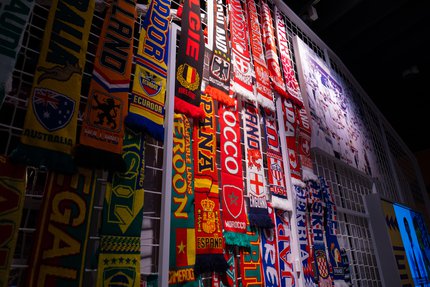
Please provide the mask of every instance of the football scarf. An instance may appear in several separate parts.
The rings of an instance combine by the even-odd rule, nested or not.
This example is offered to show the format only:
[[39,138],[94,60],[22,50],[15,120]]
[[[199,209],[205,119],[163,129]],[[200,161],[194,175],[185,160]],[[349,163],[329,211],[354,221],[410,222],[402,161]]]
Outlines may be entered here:
[[71,153],[75,143],[82,77],[85,61],[88,39],[94,7],[94,0],[71,1],[55,0],[51,5],[38,63],[36,70],[31,94],[28,101],[28,106],[20,145],[13,153],[13,159],[34,166],[44,166],[50,169],[66,173],[70,173],[75,171]]
[[240,272],[242,279],[242,283],[241,281],[243,287],[260,286],[264,286],[263,277],[261,254],[260,245],[260,238],[258,228],[254,227],[247,226],[247,232],[251,244],[251,248],[247,249],[241,248],[240,253]]
[[21,223],[22,212],[24,204],[25,190],[25,182],[26,170],[25,166],[11,164],[8,158],[2,155],[0,157],[0,223],[1,245],[2,249],[0,253],[0,287],[4,287],[8,286],[8,279],[10,267],[14,254],[18,236],[18,230]]
[[127,125],[135,127],[137,129],[143,129],[154,138],[161,141],[164,139],[164,133],[165,95],[167,83],[168,40],[169,20],[171,0],[152,0],[141,26],[138,48],[135,57],[135,74],[132,86],[132,95],[129,102],[129,112],[125,120]]
[[231,44],[232,48],[231,52],[232,56],[233,76],[233,81],[231,88],[233,92],[248,100],[255,101],[255,96],[253,92],[252,79],[252,70],[249,50],[248,45],[248,35],[247,28],[240,0],[229,0],[230,14],[229,16],[230,24]]
[[194,0],[185,0],[183,8],[181,23],[181,35],[179,43],[178,55],[181,56],[177,58],[176,65],[175,98],[175,111],[197,119],[201,119],[205,117],[205,113],[202,109],[200,105],[202,75],[203,69],[205,48],[204,43],[204,39],[200,14],[200,1]]
[[316,181],[317,177],[313,171],[313,166],[311,156],[311,149],[310,151],[311,143],[311,130],[309,118],[305,109],[306,108],[300,108],[296,114],[298,118],[299,126],[299,135],[298,148],[300,159],[300,163],[302,171],[302,177],[303,181],[311,180]]
[[275,16],[275,20],[276,32],[279,48],[280,59],[281,61],[284,78],[286,85],[288,95],[287,99],[293,102],[299,108],[303,106],[303,100],[301,94],[300,88],[298,83],[292,63],[292,59],[290,53],[288,42],[288,37],[287,37],[285,21],[281,13],[276,5],[274,6]]
[[233,249],[226,246],[224,248],[225,252],[224,255],[229,267],[226,273],[219,274],[214,272],[212,274],[212,282],[211,286],[214,287],[236,287],[237,285],[237,258],[234,253]]
[[194,268],[196,252],[194,213],[193,162],[192,161],[191,138],[191,131],[190,124],[186,116],[182,114],[174,114],[173,134],[172,185],[170,240],[169,275],[169,286],[197,286],[198,284],[194,272]]
[[307,209],[307,192],[306,188],[298,185],[294,185],[295,190],[296,194],[296,214],[297,226],[298,240],[300,251],[300,260],[303,268],[303,272],[305,284],[306,287],[315,287],[314,279],[314,275],[311,256],[310,245],[308,240],[309,236],[309,221]]
[[33,246],[32,256],[29,262],[26,286],[30,287],[81,286],[85,285],[83,279],[85,264],[85,257],[89,235],[91,218],[93,211],[93,202],[95,190],[95,172],[85,169],[79,169],[75,175],[71,176],[55,173],[49,173],[45,189]]
[[212,98],[208,95],[202,95],[200,106],[203,110],[205,114],[204,120],[194,124],[193,137],[194,171],[195,209],[196,251],[195,274],[198,275],[205,272],[225,272],[228,266],[223,254],[223,238],[219,212],[220,206],[218,184],[218,176],[216,162],[216,139],[215,108]]
[[339,244],[337,238],[337,230],[338,226],[337,217],[336,206],[334,202],[331,190],[323,177],[319,177],[320,186],[322,194],[323,199],[326,207],[325,212],[325,234],[326,244],[328,249],[330,265],[332,266],[334,280],[344,280],[344,267],[342,261]]
[[[230,61],[231,54],[228,39],[223,1],[221,0],[216,0],[216,5],[208,5],[209,7],[213,7],[213,16],[216,27],[212,27],[213,31],[209,31],[209,37],[212,37],[213,46],[211,59],[209,67],[209,82],[204,92],[211,95],[213,99],[228,106],[234,105],[234,100],[229,96],[231,64]],[[208,10],[208,15],[211,15],[209,9]]]
[[143,187],[145,162],[144,161],[144,148],[145,142],[142,133],[138,132],[136,133],[128,129],[125,132],[122,158],[126,161],[127,170],[123,173],[114,173],[112,177],[112,182],[107,184],[104,198],[102,220],[100,234],[101,239],[100,246],[100,252],[98,256],[97,286],[110,286],[121,283],[131,287],[140,287],[140,239],[143,216],[142,212],[144,200],[144,191]]
[[79,165],[124,172],[126,168],[125,163],[121,157],[124,133],[124,119],[128,110],[128,98],[132,61],[131,57],[132,53],[134,24],[136,11],[134,0],[119,0],[113,2],[109,7],[104,20],[94,64],[94,68],[90,85],[87,104],[80,135],[80,145],[77,150],[76,157]]
[[257,100],[260,105],[274,112],[275,108],[272,91],[270,84],[269,71],[266,62],[263,49],[262,42],[261,30],[256,7],[254,0],[246,0],[246,14],[250,37],[250,43],[253,61],[255,75],[257,96]]
[[321,192],[318,183],[310,179],[307,183],[308,193],[310,208],[310,218],[312,227],[311,238],[315,268],[315,277],[319,287],[331,287],[333,283],[330,274],[330,266],[326,254],[326,247],[324,241],[324,229],[323,225],[324,215],[324,205]]
[[229,107],[220,104],[218,111],[220,131],[221,168],[222,190],[221,196],[222,202],[222,219],[226,244],[231,245],[236,245],[245,247],[249,247],[249,241],[246,235],[246,226],[247,222],[246,209],[244,202],[243,192],[244,188],[243,179],[242,158],[242,149],[240,143],[240,127],[239,116],[237,106]]
[[[268,229],[263,229],[261,232],[261,236],[260,249],[262,253],[262,268],[264,276],[265,286],[281,287],[281,283],[279,269],[279,260],[278,243],[276,233],[276,229],[272,228]],[[269,202],[268,207],[269,214],[275,223],[275,212],[273,208]]]
[[277,54],[277,50],[271,13],[268,5],[265,0],[260,0],[260,3],[262,19],[263,41],[266,53],[267,67],[268,65],[270,78],[272,81],[272,87],[278,94],[284,98],[288,95],[286,91],[285,84],[283,80],[279,64],[279,59]]
[[257,226],[263,228],[271,228],[275,225],[269,216],[267,208],[267,203],[265,179],[263,164],[263,160],[261,143],[260,120],[258,110],[254,104],[248,101],[244,101],[242,113],[246,166],[247,199],[249,208],[248,217],[251,226]]
[[17,56],[20,49],[24,33],[29,17],[34,5],[34,0],[25,1],[3,0],[0,6],[0,19],[2,19],[2,23],[0,27],[0,63],[2,63],[0,67],[0,109],[6,96],[12,88],[12,73],[14,69]]
[[264,126],[266,137],[267,153],[268,179],[269,189],[271,196],[271,200],[273,207],[277,209],[286,210],[288,202],[287,190],[284,177],[284,170],[281,147],[278,132],[277,120],[275,112],[267,109],[262,109]]
[[275,210],[275,218],[277,242],[278,246],[279,254],[278,258],[279,258],[280,287],[295,287],[295,279],[293,271],[293,260],[291,250],[291,229],[288,212],[280,210]]

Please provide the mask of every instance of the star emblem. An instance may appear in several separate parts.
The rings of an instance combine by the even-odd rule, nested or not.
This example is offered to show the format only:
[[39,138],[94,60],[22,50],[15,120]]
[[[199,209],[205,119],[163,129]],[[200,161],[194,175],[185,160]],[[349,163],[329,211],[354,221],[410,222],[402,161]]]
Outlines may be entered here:
[[185,251],[186,244],[185,246],[184,244],[181,240],[181,243],[177,246],[179,250],[178,249],[178,253],[184,253]]
[[236,205],[237,206],[238,204],[237,199],[238,201],[238,197],[233,193],[230,193],[228,196],[230,200],[230,202],[232,205]]

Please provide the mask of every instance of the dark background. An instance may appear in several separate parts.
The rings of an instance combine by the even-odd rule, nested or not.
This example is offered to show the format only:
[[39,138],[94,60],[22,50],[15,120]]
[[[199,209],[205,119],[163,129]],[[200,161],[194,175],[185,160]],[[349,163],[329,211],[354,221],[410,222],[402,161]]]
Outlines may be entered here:
[[[430,130],[428,126],[430,114],[429,103],[430,93],[427,87],[430,83],[430,45],[426,44],[429,40],[430,32],[430,6],[429,1],[380,0],[284,0],[287,5],[308,24],[313,31],[335,52],[354,76],[410,149],[415,153],[430,149]],[[310,5],[314,7],[318,17],[315,21],[310,19],[309,14]]]

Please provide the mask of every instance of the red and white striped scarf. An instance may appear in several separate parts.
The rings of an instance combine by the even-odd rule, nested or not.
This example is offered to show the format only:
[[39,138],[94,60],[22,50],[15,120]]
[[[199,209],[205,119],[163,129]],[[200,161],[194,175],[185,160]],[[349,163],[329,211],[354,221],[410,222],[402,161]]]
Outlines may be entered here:
[[300,160],[302,171],[302,181],[313,180],[317,181],[317,177],[313,171],[313,166],[311,156],[311,130],[309,118],[305,109],[306,108],[300,108],[296,114],[298,116],[299,128],[299,140],[298,144],[299,150]]
[[262,38],[258,16],[256,6],[254,0],[246,0],[246,16],[249,29],[250,33],[250,43],[253,61],[255,75],[257,96],[257,100],[260,105],[273,111],[275,110],[272,91],[269,78],[269,71],[266,62],[263,48],[262,43]]

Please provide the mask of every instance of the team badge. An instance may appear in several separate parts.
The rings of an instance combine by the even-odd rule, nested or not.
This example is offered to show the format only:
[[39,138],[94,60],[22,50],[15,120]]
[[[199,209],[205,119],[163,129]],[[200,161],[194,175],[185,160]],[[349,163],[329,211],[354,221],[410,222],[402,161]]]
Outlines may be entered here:
[[216,231],[216,213],[214,210],[215,206],[215,202],[208,198],[203,200],[201,204],[203,208],[203,222],[202,227],[203,231],[210,234]]
[[[115,97],[109,94],[100,93],[100,92],[95,91],[91,103],[88,104],[90,112],[88,113],[89,117],[89,121],[94,125],[101,129],[112,131],[119,131],[121,128],[121,122],[123,117],[121,115],[122,107],[122,101],[119,97]],[[92,113],[91,110],[96,110]]]
[[115,287],[130,286],[134,286],[134,282],[136,275],[135,270],[132,268],[120,267],[122,268],[106,268],[103,273],[103,278],[104,283],[103,286]]
[[327,259],[324,251],[322,250],[316,250],[316,253],[315,251],[317,266],[319,275],[324,279],[328,278],[329,274],[328,265]]
[[243,203],[242,196],[243,190],[235,186],[231,185],[224,185],[223,188],[223,197],[225,205],[228,211],[235,219],[238,218],[241,213],[243,207]]
[[230,71],[230,63],[226,61],[222,58],[217,55],[214,55],[211,67],[211,70],[214,77],[223,82],[225,82],[229,79]]
[[147,71],[141,71],[139,75],[139,82],[142,88],[148,96],[153,97],[157,95],[161,90],[162,86],[162,82],[161,81],[157,81],[157,76],[146,72]]
[[200,77],[198,73],[197,69],[187,64],[183,64],[178,67],[177,74],[177,79],[182,86],[192,91],[194,91],[200,88]]
[[74,113],[75,105],[75,101],[72,99],[64,95],[45,88],[35,88],[32,103],[34,112],[39,123],[47,130],[51,132],[64,128],[70,121]]

